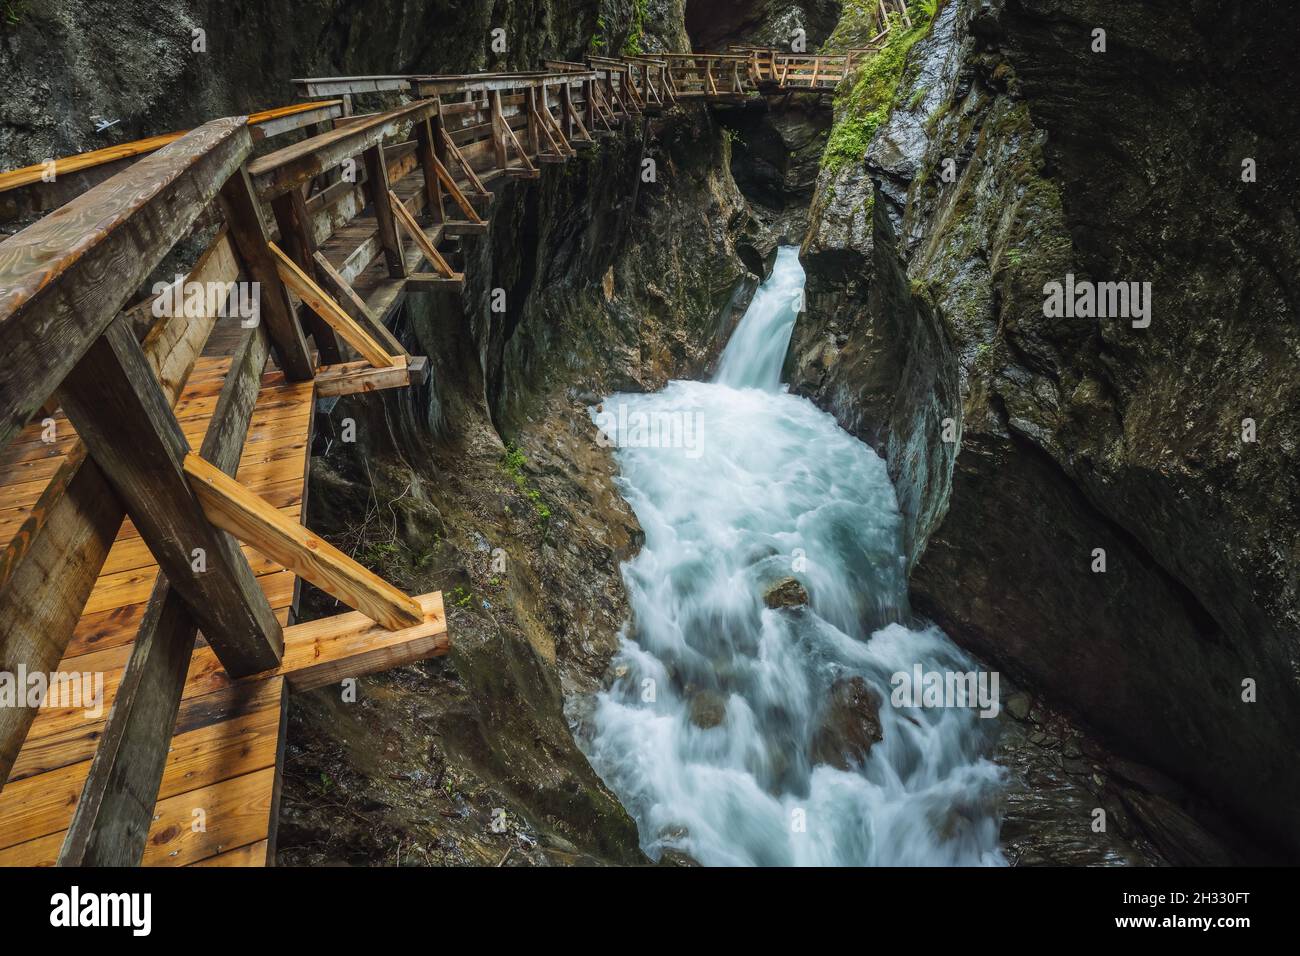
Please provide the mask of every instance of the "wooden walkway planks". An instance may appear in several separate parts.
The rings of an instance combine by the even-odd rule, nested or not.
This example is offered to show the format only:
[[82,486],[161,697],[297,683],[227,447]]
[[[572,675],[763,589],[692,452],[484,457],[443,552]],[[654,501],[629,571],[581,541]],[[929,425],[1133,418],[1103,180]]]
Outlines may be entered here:
[[[194,652],[144,859],[147,865],[180,865],[202,862],[237,865],[265,862],[271,837],[277,761],[287,689],[283,675],[231,684],[209,647],[201,642]],[[81,708],[41,708],[0,797],[0,865],[53,865],[80,793],[158,569],[129,520],[119,534],[58,670],[103,674],[103,711],[93,718]],[[314,383],[288,383],[278,371],[264,375],[248,439],[240,459],[238,479],[296,521],[300,513],[309,445]],[[60,441],[52,447],[41,442],[41,422],[30,424],[0,458],[0,505],[14,514],[29,510],[41,490],[26,463],[55,461],[65,452],[75,434],[66,420],[55,420]],[[178,403],[177,415],[192,446],[200,444],[230,361],[226,357],[201,358]],[[245,548],[262,589],[283,624],[293,596],[293,575]],[[195,811],[203,811],[203,828],[196,827]],[[13,530],[0,530],[0,540],[6,540]]]

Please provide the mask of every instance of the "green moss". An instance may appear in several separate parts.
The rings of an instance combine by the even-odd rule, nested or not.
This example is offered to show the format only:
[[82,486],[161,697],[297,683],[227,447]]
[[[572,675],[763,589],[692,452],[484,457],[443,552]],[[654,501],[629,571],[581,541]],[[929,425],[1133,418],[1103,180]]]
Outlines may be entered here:
[[649,0],[634,0],[633,14],[629,32],[624,42],[622,49],[622,55],[638,55],[644,52],[644,27]]
[[[914,44],[928,33],[936,4],[921,2],[910,8],[913,26],[908,30],[899,17],[890,16],[891,30],[885,43],[873,54],[866,57],[842,83],[835,102],[835,120],[822,157],[822,168],[836,172],[848,163],[861,161],[872,137],[895,105],[908,53]],[[828,50],[845,49],[864,42],[863,34],[872,29],[875,3],[867,0],[846,0],[839,24],[827,44]]]
[[541,494],[537,489],[530,487],[525,473],[526,459],[521,450],[512,444],[507,446],[501,460],[502,471],[512,482],[520,493],[533,505],[539,524],[539,528],[544,534],[548,527],[552,515],[548,506],[543,502]]

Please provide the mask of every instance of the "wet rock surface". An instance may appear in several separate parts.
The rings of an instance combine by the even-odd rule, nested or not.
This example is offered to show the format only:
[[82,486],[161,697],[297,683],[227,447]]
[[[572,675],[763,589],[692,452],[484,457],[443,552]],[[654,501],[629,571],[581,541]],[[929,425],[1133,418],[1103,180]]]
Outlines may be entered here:
[[[1276,88],[1277,35],[1297,32],[1293,9],[1275,31],[1254,30],[1246,15],[1169,2],[1142,5],[954,2],[942,5],[929,37],[914,47],[890,113],[862,159],[819,183],[813,226],[804,243],[810,310],[790,349],[791,382],[886,456],[904,512],[915,608],[1004,672],[1058,702],[1104,738],[1196,794],[1190,817],[1224,831],[1250,829],[1244,844],[1278,842],[1300,855],[1295,805],[1300,779],[1287,769],[1300,721],[1297,687],[1297,434],[1300,389],[1289,370],[1298,351],[1294,276],[1269,264],[1300,258],[1300,243],[1280,183],[1292,180],[1296,159],[1273,148],[1279,113],[1240,107]],[[1096,281],[1150,281],[1154,292],[1151,325],[1134,329],[1131,316],[1069,319],[1044,316],[1044,285],[1069,273]],[[1165,857],[1206,855],[1200,840],[1172,809],[1166,816]],[[1280,180],[1242,183],[1242,158],[1266,156]],[[1148,793],[1123,806],[1126,814],[1150,822],[1162,815]],[[1268,423],[1269,439],[1243,442],[1243,419]],[[1109,53],[1091,52],[1091,28],[1106,23]],[[1249,702],[1243,681],[1271,691]]]
[[767,588],[763,595],[763,599],[766,606],[773,609],[802,607],[808,603],[809,598],[806,590],[796,578],[787,577],[775,582]]
[[861,764],[868,756],[873,745],[883,739],[881,724],[879,719],[880,699],[862,677],[841,678],[832,683],[822,723],[812,742],[811,758],[813,763],[825,763],[842,770],[848,770]]

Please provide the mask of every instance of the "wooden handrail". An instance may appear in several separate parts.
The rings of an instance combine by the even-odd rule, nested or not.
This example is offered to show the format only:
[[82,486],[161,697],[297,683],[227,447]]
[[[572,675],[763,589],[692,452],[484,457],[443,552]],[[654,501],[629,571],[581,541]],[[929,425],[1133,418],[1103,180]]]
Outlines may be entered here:
[[244,116],[212,121],[176,140],[0,244],[0,351],[11,365],[0,381],[0,447],[6,445],[111,323],[129,297],[184,235],[249,153],[252,146]]

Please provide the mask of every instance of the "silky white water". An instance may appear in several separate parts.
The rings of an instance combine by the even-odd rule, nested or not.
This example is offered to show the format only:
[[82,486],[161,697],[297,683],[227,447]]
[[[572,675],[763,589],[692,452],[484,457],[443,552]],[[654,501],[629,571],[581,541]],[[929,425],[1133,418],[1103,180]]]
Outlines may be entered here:
[[[616,681],[599,696],[577,734],[594,767],[636,819],[645,851],[655,859],[670,846],[707,865],[949,865],[1001,863],[995,808],[1002,772],[985,757],[993,724],[966,707],[898,707],[891,705],[891,675],[922,665],[926,671],[971,671],[976,666],[937,629],[909,630],[898,507],[883,461],[810,402],[784,392],[778,382],[804,279],[795,248],[781,248],[770,279],[760,288],[725,351],[714,383],[676,381],[655,395],[612,395],[593,416],[617,447],[620,487],[646,531],[644,548],[622,568],[633,611],[615,665]],[[882,739],[846,771],[810,759],[834,681],[862,677],[879,696]],[[769,610],[762,599],[768,585],[792,575],[810,594],[807,608]],[[713,719],[692,721],[692,702],[702,694],[711,702]]]

